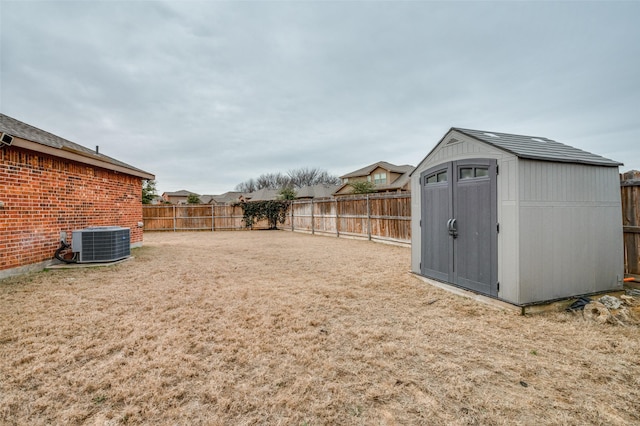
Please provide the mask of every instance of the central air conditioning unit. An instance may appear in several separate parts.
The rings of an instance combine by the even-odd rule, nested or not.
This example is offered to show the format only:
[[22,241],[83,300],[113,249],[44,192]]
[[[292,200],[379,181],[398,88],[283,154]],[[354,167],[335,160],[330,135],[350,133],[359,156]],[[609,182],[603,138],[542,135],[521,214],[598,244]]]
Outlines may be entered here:
[[130,256],[130,229],[116,226],[104,226],[102,227],[91,227],[80,230],[76,230],[72,232],[72,251],[77,254],[77,263],[106,262],[110,262],[119,260]]

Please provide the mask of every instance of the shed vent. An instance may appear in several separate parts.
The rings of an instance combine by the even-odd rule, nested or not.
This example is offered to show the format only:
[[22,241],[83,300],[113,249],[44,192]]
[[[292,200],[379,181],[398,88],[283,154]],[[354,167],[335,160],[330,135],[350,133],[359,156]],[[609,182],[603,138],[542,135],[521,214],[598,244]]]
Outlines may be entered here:
[[92,227],[73,231],[72,236],[72,251],[78,253],[78,263],[105,262],[110,262],[122,259],[130,256],[130,229],[113,226],[105,227]]

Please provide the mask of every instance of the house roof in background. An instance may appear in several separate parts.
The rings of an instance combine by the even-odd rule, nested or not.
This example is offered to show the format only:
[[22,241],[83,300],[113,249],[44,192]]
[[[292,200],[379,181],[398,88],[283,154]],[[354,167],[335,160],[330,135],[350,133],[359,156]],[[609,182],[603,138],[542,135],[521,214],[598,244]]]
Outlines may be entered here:
[[317,185],[305,186],[296,191],[296,198],[327,198],[331,197],[334,192],[340,187],[340,185],[318,184]]
[[[330,198],[339,186],[324,184],[316,184],[318,185],[305,186],[294,191],[296,194],[295,199],[308,198]],[[268,189],[264,188],[253,192],[241,194],[248,201],[267,201],[276,200],[281,198],[280,189]]]
[[357,170],[344,175],[339,177],[342,179],[345,178],[368,176],[372,172],[379,167],[394,173],[398,173],[402,174],[405,173],[410,172],[415,168],[410,165],[403,165],[399,166],[383,161],[379,161],[379,162],[372,164]]
[[163,195],[164,196],[185,197],[187,197],[190,195],[195,195],[199,196],[199,194],[186,190],[178,190],[180,191],[170,192],[164,192]]
[[248,201],[266,201],[275,200],[279,198],[279,190],[273,189],[268,189],[265,188],[249,193],[242,194]]
[[92,165],[140,177],[144,179],[155,179],[154,175],[108,156],[96,152],[96,151],[30,125],[16,119],[0,113],[0,131],[25,141],[15,140],[13,144],[15,146]]
[[520,157],[527,159],[572,163],[616,167],[623,165],[622,163],[591,153],[561,143],[544,137],[536,136],[528,136],[468,129],[452,127],[450,131],[454,130]]
[[200,196],[200,199],[203,204],[211,204],[212,202],[218,204],[227,204],[232,203],[237,201],[242,194],[241,192],[229,191],[225,193],[218,195],[204,195]]
[[241,192],[233,191],[229,191],[227,192],[219,195],[215,195],[211,197],[218,203],[229,203],[237,201],[242,194]]

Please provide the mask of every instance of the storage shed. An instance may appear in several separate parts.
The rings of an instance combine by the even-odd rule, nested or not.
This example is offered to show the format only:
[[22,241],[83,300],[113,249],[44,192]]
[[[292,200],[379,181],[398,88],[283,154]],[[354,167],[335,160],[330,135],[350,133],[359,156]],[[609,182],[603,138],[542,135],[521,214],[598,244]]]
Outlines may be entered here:
[[448,283],[521,306],[622,288],[623,272],[623,235],[618,167],[621,163],[544,138],[457,128],[451,128],[412,173],[412,271],[417,274]]

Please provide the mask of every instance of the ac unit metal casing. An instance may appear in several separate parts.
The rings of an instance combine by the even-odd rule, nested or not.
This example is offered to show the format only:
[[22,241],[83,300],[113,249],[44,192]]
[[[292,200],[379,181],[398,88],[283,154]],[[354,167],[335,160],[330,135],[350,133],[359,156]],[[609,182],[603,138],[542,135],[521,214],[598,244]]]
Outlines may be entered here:
[[130,229],[116,226],[104,226],[102,227],[91,227],[80,230],[74,230],[72,233],[72,251],[78,253],[77,260],[79,263],[104,262],[110,262],[122,259],[130,256]]

